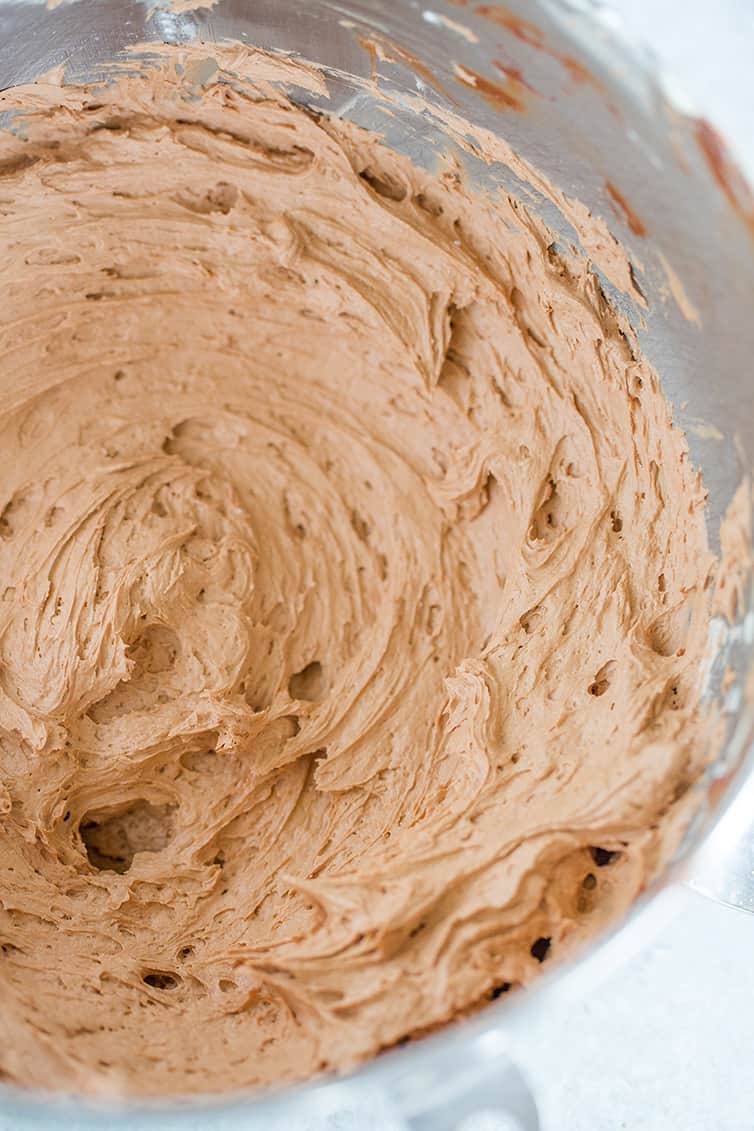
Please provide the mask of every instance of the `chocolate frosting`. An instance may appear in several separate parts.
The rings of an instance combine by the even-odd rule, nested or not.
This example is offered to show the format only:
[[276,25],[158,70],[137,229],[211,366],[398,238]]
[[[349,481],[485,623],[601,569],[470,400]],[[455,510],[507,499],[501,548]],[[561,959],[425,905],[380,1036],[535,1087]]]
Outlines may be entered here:
[[[708,727],[699,707],[699,671],[709,618],[703,488],[653,371],[587,258],[564,247],[520,200],[471,194],[452,165],[431,175],[381,145],[379,136],[300,110],[265,81],[292,64],[247,52],[248,70],[267,76],[257,87],[231,80],[223,66],[197,88],[168,51],[169,63],[104,87],[62,86],[53,78],[0,96],[14,127],[0,134],[0,351],[0,860],[0,1072],[26,1085],[144,1093],[209,1091],[282,1081],[348,1065],[526,982],[627,907],[676,844],[687,791],[704,761]],[[585,247],[606,245],[605,226],[580,210]]]

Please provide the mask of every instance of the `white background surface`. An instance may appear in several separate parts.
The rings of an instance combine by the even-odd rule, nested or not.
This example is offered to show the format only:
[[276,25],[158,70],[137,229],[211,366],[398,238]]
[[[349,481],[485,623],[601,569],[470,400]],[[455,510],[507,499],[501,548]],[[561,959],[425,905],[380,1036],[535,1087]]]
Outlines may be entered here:
[[732,1131],[754,1130],[754,916],[715,904],[689,890],[686,904],[653,946],[618,971],[587,998],[576,1004],[559,1004],[538,1019],[521,1045],[518,1060],[537,1096],[544,1131]]
[[710,119],[736,150],[736,157],[754,179],[754,73],[751,68],[754,55],[754,0],[605,0],[604,6],[618,12],[626,30],[636,40],[649,45],[661,62],[675,101],[688,111]]

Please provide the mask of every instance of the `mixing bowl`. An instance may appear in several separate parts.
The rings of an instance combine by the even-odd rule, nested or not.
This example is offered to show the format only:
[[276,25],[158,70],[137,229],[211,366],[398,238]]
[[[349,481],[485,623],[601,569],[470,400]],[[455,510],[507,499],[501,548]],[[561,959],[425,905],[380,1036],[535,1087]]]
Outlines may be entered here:
[[[563,191],[603,217],[630,254],[646,308],[603,286],[633,323],[646,354],[656,368],[709,492],[708,521],[711,544],[718,549],[720,520],[754,457],[754,383],[748,375],[754,344],[751,296],[754,292],[754,203],[712,123],[680,113],[664,94],[648,55],[622,38],[607,10],[589,0],[509,0],[503,5],[461,0],[224,0],[192,8],[183,0],[68,0],[55,4],[0,0],[0,89],[28,82],[56,65],[76,80],[104,78],[111,62],[128,58],[135,67],[153,42],[207,44],[230,39],[315,60],[327,74],[328,96],[297,92],[310,106],[379,130],[387,144],[428,168],[448,149],[460,159],[472,184],[519,193],[565,241],[578,242],[564,215],[505,165],[486,162],[471,140],[447,127],[449,113],[497,133]],[[754,757],[751,750],[754,610],[739,607],[737,624],[714,620],[705,695],[719,707],[726,734],[721,753],[698,788],[698,813],[674,862],[623,922],[582,956],[542,979],[533,990],[490,1005],[471,1020],[387,1054],[346,1077],[258,1097],[239,1096],[116,1106],[74,1097],[33,1095],[8,1085],[0,1087],[0,1116],[9,1127],[254,1128],[406,1128],[538,1127],[536,1106],[510,1054],[516,1035],[555,994],[587,992],[604,971],[647,940],[672,907],[672,892],[683,879],[730,903],[754,908],[751,882],[754,840],[748,835],[754,803]],[[383,98],[390,98],[391,116],[382,113]]]

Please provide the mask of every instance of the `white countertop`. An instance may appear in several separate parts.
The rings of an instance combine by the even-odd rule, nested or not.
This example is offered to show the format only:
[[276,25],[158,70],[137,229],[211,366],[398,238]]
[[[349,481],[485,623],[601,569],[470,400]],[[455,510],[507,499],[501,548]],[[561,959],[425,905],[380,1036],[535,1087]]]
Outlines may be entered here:
[[522,1044],[519,1061],[537,1097],[544,1131],[751,1131],[754,1127],[754,1083],[750,1072],[754,1053],[754,916],[715,904],[689,890],[684,906],[655,944],[610,976],[591,996],[575,1004],[558,1004],[537,1020]]

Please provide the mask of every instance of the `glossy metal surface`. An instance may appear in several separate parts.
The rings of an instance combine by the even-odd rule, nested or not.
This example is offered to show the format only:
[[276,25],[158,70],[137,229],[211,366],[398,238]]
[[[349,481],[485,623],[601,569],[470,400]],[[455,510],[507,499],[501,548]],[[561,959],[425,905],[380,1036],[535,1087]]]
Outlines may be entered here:
[[[0,87],[13,86],[62,63],[72,77],[101,78],[107,64],[137,45],[153,41],[186,42],[230,39],[301,54],[325,66],[331,98],[307,101],[381,131],[388,143],[427,167],[446,149],[454,148],[475,184],[519,191],[566,240],[576,237],[552,206],[500,166],[488,164],[452,143],[434,111],[451,110],[499,134],[558,185],[603,216],[635,258],[638,279],[649,301],[649,314],[624,306],[659,374],[708,488],[711,541],[742,472],[754,463],[754,320],[750,315],[754,281],[750,201],[710,125],[684,117],[665,101],[647,53],[619,38],[608,10],[590,0],[508,0],[506,7],[436,0],[221,0],[212,8],[178,13],[164,0],[69,0],[48,11],[43,2],[0,0]],[[472,1021],[387,1055],[344,1080],[294,1089],[279,1097],[223,1099],[208,1107],[109,1108],[0,1090],[0,1115],[15,1127],[224,1128],[379,1128],[388,1131],[471,1130],[475,1116],[487,1111],[487,1127],[537,1129],[536,1108],[511,1060],[517,1033],[556,994],[579,994],[592,989],[602,973],[644,942],[673,909],[673,884],[687,877],[700,889],[754,910],[754,851],[749,830],[754,807],[754,710],[743,689],[754,655],[754,612],[749,612],[732,632],[717,624],[707,692],[726,714],[726,748],[700,791],[700,811],[678,862],[617,931],[524,995],[490,1006]],[[663,259],[670,263],[702,323],[687,320],[668,294]],[[393,100],[389,118],[362,82],[370,79]],[[738,679],[722,694],[723,673],[729,664]],[[618,207],[607,185],[617,186],[631,210]],[[475,87],[458,80],[458,67],[479,77]]]

